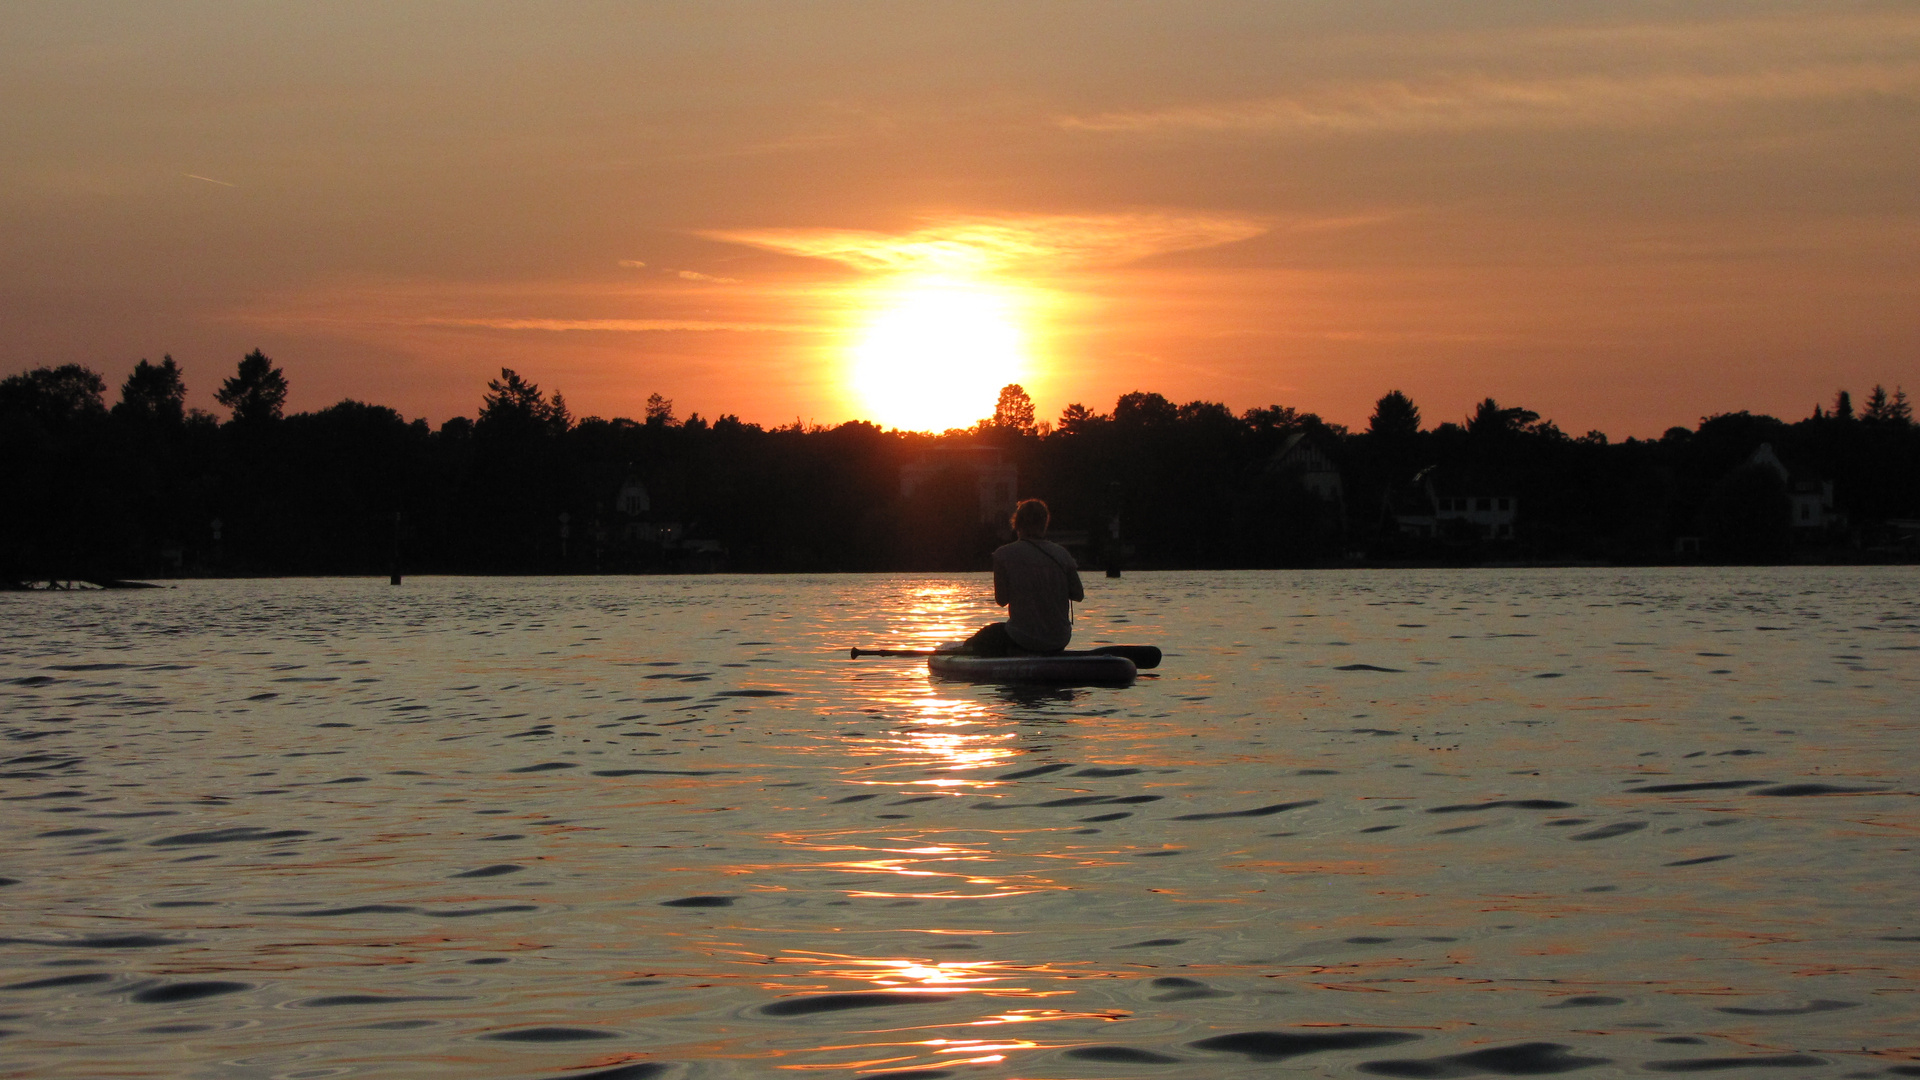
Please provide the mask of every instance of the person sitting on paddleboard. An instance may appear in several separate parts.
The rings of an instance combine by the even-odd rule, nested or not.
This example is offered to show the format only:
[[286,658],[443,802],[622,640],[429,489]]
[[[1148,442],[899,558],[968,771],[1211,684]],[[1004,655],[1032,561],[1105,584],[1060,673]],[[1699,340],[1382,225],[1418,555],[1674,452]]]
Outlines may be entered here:
[[989,624],[965,641],[966,651],[979,656],[1004,656],[1023,653],[1050,654],[1064,650],[1070,641],[1072,626],[1070,601],[1084,601],[1084,590],[1073,557],[1061,546],[1045,539],[1051,513],[1043,501],[1029,498],[1017,504],[1011,522],[1018,539],[993,551],[995,603],[1008,608],[1008,620]]

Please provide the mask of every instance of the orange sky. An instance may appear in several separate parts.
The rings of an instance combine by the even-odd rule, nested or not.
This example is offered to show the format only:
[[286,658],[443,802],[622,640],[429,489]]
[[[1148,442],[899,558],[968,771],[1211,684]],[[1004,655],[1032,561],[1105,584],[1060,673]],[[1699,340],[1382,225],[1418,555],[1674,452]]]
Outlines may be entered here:
[[[184,365],[195,405],[256,345],[288,370],[294,410],[355,396],[435,421],[471,412],[503,364],[566,396],[577,415],[638,415],[655,391],[687,410],[770,423],[876,417],[849,380],[864,333],[926,274],[957,274],[1005,299],[1042,417],[1140,388],[1243,408],[1280,402],[1359,426],[1384,390],[1409,392],[1430,423],[1459,418],[1482,396],[1532,408],[1570,430],[1641,436],[1739,407],[1799,418],[1839,387],[1920,386],[1920,8],[1911,3],[1119,3],[779,3],[669,4],[14,4],[0,21],[0,373],[78,360],[120,381],[135,360],[169,352]],[[992,398],[928,378],[920,397],[985,416]],[[985,347],[930,326],[925,356]],[[889,347],[917,350],[911,326]]]

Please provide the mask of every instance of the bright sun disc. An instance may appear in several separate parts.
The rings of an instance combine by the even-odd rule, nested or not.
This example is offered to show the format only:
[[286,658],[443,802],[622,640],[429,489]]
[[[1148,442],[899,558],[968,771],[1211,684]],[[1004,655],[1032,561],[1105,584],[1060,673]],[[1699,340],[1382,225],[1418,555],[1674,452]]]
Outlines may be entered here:
[[1010,290],[980,283],[936,280],[897,284],[875,298],[872,313],[851,350],[851,384],[865,408],[868,419],[885,426],[911,430],[939,431],[969,425],[993,414],[1001,387],[1021,380],[1028,365],[1019,308]]

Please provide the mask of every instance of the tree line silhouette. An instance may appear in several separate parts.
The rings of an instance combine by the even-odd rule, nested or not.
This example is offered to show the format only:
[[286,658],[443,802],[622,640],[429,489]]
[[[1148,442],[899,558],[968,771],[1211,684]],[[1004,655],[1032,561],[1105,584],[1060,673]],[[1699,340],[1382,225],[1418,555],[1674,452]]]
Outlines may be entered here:
[[[1007,386],[993,415],[970,429],[936,434],[884,430],[869,423],[764,427],[730,416],[676,418],[672,402],[655,393],[640,419],[574,418],[564,400],[509,369],[487,385],[476,413],[438,426],[350,398],[322,410],[285,416],[287,377],[256,349],[216,391],[226,419],[188,408],[181,370],[171,357],[138,363],[109,407],[105,379],[80,364],[38,368],[0,381],[0,582],[228,574],[637,572],[721,568],[754,572],[981,569],[1004,527],[983,504],[962,447],[988,448],[1019,469],[1019,495],[1047,498],[1059,533],[1084,533],[1083,557],[1142,567],[1279,567],[1341,562],[1734,561],[1911,559],[1920,505],[1920,434],[1903,391],[1877,388],[1858,411],[1845,391],[1797,423],[1743,411],[1716,415],[1649,440],[1567,435],[1533,411],[1484,399],[1469,417],[1425,427],[1417,405],[1397,389],[1381,396],[1365,430],[1353,431],[1281,404],[1234,412],[1218,402],[1175,403],[1154,392],[1126,393],[1104,414],[1077,403],[1045,423],[1022,388]],[[1477,534],[1457,520],[1423,534],[1407,525],[1454,495],[1512,500],[1512,535]],[[1789,519],[1789,492],[1829,482],[1841,518],[1810,530]],[[1314,489],[1296,469],[1302,448],[1339,490]],[[904,493],[902,466],[932,460],[935,479]],[[1765,443],[1790,474],[1754,462]]]

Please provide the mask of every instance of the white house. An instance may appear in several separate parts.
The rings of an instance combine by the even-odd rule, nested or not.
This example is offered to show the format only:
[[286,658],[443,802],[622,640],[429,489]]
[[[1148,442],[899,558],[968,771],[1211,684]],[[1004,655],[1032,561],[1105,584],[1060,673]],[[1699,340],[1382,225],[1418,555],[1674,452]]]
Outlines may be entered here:
[[1465,522],[1476,534],[1485,539],[1512,539],[1517,515],[1517,499],[1509,495],[1435,495],[1435,523],[1444,533],[1448,522]]
[[1790,505],[1790,521],[1793,528],[1823,531],[1832,528],[1845,528],[1847,517],[1835,507],[1833,482],[1803,473],[1797,475],[1791,472],[1775,453],[1769,443],[1761,443],[1747,460],[1745,466],[1763,466],[1775,472],[1786,487]]
[[641,481],[633,477],[628,477],[623,483],[614,499],[614,508],[619,513],[631,516],[638,516],[650,512],[651,506],[648,490]]
[[1402,534],[1424,538],[1470,535],[1486,540],[1511,540],[1518,514],[1518,499],[1510,494],[1481,493],[1472,485],[1456,485],[1443,480],[1436,483],[1431,467],[1415,477],[1413,491],[1404,493],[1394,504],[1394,519]]
[[1344,506],[1344,488],[1342,476],[1336,464],[1306,432],[1296,432],[1288,437],[1282,447],[1269,462],[1267,468],[1270,473],[1286,476],[1324,501]]

